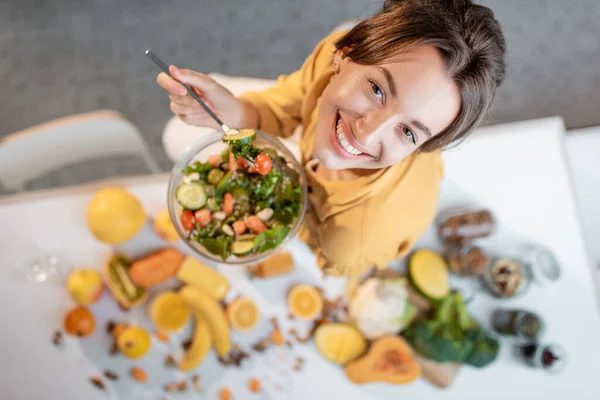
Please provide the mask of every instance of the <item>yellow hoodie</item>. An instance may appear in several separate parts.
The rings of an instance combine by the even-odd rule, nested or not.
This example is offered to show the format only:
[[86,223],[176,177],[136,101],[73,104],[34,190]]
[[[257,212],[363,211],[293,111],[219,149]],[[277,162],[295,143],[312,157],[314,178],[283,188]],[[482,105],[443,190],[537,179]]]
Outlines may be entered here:
[[310,192],[309,197],[311,208],[300,231],[300,238],[308,244],[317,255],[319,266],[328,274],[358,276],[372,267],[385,268],[389,262],[407,254],[417,239],[433,222],[443,168],[440,152],[413,154],[398,164],[378,171],[370,175],[349,181],[329,181],[316,174],[315,168],[318,163],[312,155],[319,99],[333,74],[331,67],[336,42],[345,32],[333,34],[321,41],[299,70],[289,75],[279,77],[275,86],[264,91],[243,94],[240,98],[253,104],[260,114],[260,129],[279,137],[290,137],[300,123],[303,128],[300,147]]

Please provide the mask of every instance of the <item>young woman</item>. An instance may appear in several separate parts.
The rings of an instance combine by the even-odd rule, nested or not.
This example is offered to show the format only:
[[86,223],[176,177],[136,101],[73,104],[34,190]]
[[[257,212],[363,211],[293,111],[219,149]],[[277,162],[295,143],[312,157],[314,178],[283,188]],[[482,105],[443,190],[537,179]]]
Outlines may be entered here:
[[[484,118],[505,73],[505,43],[500,27],[491,10],[467,0],[387,0],[381,12],[360,22],[351,30],[333,34],[321,41],[299,70],[287,76],[280,77],[273,88],[236,97],[206,75],[172,66],[170,71],[174,77],[193,86],[230,127],[257,128],[280,137],[290,136],[298,125],[303,127],[300,148],[309,186],[311,207],[300,235],[316,253],[320,267],[328,274],[357,276],[374,266],[384,268],[391,261],[406,254],[434,219],[439,187],[443,172],[440,151],[448,145],[466,137]],[[162,72],[157,82],[170,93],[171,110],[188,125],[218,127],[186,93],[185,89]]]

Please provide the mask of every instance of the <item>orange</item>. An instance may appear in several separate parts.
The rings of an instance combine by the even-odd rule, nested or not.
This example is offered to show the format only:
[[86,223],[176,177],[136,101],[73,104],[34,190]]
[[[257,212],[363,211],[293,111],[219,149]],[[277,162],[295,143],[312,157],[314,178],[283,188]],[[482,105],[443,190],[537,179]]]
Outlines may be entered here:
[[293,287],[290,291],[287,298],[288,307],[291,313],[297,318],[309,320],[316,318],[323,311],[323,300],[318,290],[312,286],[304,284],[300,284]]
[[238,331],[249,331],[257,324],[259,317],[259,311],[257,305],[250,298],[242,296],[227,305],[226,312],[227,317],[232,328]]

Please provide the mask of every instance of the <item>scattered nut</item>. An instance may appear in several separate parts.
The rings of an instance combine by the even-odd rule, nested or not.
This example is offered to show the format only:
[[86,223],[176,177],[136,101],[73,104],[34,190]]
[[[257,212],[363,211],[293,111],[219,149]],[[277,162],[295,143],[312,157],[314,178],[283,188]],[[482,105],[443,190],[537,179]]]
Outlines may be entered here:
[[142,369],[138,367],[134,367],[130,369],[130,374],[132,378],[140,382],[147,382],[148,378],[147,373]]
[[126,312],[130,311],[129,310],[129,308],[125,306],[120,303],[118,303],[118,305],[121,311]]
[[182,343],[182,347],[186,352],[191,346],[193,341],[192,339],[188,339]]
[[219,400],[232,400],[233,397],[230,389],[226,388],[222,388],[219,392]]
[[187,381],[185,380],[183,380],[178,383],[178,390],[182,392],[187,390]]
[[217,211],[219,212],[214,212],[212,215],[213,218],[220,221],[224,221],[227,217],[227,215],[226,213],[222,211]]
[[106,389],[106,387],[104,383],[100,378],[96,377],[91,377],[89,380],[91,384],[92,384],[97,388],[103,391],[107,390]]
[[191,378],[192,383],[194,391],[199,392],[201,391],[201,379],[199,375],[193,375]]
[[174,383],[169,383],[164,386],[164,390],[167,392],[174,392],[178,390],[179,390],[179,382],[172,382]]
[[234,232],[231,226],[227,224],[224,224],[221,228],[223,232],[229,236],[234,236]]
[[271,333],[271,339],[272,343],[278,346],[280,346],[284,345],[285,341],[283,334],[280,329],[276,328]]
[[52,342],[55,346],[59,346],[62,342],[62,332],[58,330],[53,334],[52,341]]
[[257,213],[256,215],[260,220],[265,222],[271,219],[274,213],[274,210],[271,208],[265,208]]
[[165,367],[168,368],[172,368],[176,366],[176,362],[172,355],[168,353],[165,359]]
[[108,379],[112,381],[114,381],[118,379],[118,375],[113,371],[109,370],[105,370],[104,372],[104,376]]
[[112,345],[109,351],[109,355],[113,356],[117,354],[119,351],[119,350],[116,339],[114,341],[113,339]]
[[255,393],[259,393],[261,390],[261,383],[259,379],[257,378],[251,378],[248,383],[248,387],[251,392]]
[[119,323],[115,325],[112,331],[112,334],[116,337],[120,335],[127,327],[126,325],[122,323]]
[[106,333],[108,334],[112,334],[117,324],[114,321],[110,320],[108,320],[106,326]]

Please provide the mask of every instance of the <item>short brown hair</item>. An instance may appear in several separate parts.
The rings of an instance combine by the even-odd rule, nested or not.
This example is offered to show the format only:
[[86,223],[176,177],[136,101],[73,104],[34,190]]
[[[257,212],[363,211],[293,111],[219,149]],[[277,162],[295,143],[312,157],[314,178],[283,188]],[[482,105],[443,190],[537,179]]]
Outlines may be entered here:
[[353,62],[364,65],[376,65],[384,62],[393,56],[419,45],[432,45],[440,51],[449,75],[455,82],[460,90],[462,102],[460,112],[450,126],[427,142],[421,147],[421,151],[427,152],[442,148],[460,139],[465,138],[479,125],[488,113],[497,88],[503,80],[505,73],[505,41],[499,24],[489,7],[473,4],[471,0],[387,0],[380,12],[361,21],[335,44],[338,49],[346,49],[345,54]]

